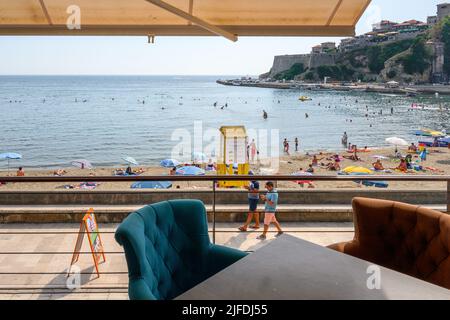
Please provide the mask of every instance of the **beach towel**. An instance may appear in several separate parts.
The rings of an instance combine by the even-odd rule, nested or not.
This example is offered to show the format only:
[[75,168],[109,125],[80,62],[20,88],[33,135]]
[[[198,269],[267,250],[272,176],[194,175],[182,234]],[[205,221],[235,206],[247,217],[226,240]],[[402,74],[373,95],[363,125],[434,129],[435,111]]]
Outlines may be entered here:
[[370,169],[376,172],[383,173],[392,173],[392,170],[387,169],[383,170],[377,170],[374,168],[372,168]]
[[120,172],[114,171],[114,176],[134,176],[141,175],[136,173],[129,174],[125,172]]
[[95,182],[83,182],[76,186],[76,188],[91,190],[95,189],[99,184]]
[[355,181],[355,183],[361,183],[366,186],[369,187],[386,188],[388,188],[389,184],[387,182],[383,181]]

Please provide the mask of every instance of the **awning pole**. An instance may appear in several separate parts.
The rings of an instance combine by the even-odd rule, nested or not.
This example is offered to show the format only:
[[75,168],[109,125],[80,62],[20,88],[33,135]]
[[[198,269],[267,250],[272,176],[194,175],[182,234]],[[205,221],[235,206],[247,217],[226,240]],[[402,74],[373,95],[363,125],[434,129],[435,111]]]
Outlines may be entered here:
[[39,0],[39,2],[49,25],[53,25],[52,21],[49,14],[46,6],[44,2],[44,0]]
[[213,25],[184,11],[165,2],[160,0],[144,0],[178,16],[185,19],[190,22],[199,26],[206,30],[218,35],[222,36],[234,42],[238,40],[237,36],[219,27]]

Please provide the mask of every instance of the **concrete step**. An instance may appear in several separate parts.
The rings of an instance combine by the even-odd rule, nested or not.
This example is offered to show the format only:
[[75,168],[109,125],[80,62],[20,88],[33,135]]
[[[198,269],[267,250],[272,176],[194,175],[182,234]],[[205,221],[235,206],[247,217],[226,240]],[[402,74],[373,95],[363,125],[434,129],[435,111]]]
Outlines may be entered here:
[[[55,205],[28,205],[24,206],[10,205],[6,205],[0,206],[0,223],[19,223],[17,222],[38,223],[79,222],[88,209],[93,207],[98,221],[104,223],[115,223],[120,222],[130,213],[146,205],[141,205],[121,205],[117,206],[95,205],[71,205],[67,206]],[[278,217],[281,222],[348,222],[352,221],[352,210],[351,205],[278,205]],[[215,206],[216,218],[216,222],[240,222],[245,221],[248,210],[248,205],[229,205],[219,204]],[[424,207],[444,212],[446,211],[446,205],[424,205]],[[208,220],[212,222],[213,214],[212,205],[206,205],[208,216]],[[259,205],[257,211],[264,212],[264,205]]]

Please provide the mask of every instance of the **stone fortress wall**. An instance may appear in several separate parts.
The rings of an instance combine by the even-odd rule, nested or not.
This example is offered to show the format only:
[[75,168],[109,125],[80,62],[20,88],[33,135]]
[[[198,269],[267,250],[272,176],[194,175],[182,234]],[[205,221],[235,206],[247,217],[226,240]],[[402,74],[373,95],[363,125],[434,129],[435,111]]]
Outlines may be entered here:
[[294,64],[298,63],[302,63],[305,68],[316,68],[323,65],[335,65],[336,58],[335,54],[320,53],[318,54],[307,54],[289,55],[275,56],[272,68],[268,76],[272,78],[279,73],[287,70],[291,68]]

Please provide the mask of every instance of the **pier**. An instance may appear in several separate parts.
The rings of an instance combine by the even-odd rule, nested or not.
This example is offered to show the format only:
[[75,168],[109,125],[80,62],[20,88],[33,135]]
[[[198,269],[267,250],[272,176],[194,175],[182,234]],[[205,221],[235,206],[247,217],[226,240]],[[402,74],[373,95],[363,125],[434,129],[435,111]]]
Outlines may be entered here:
[[409,95],[415,95],[419,94],[428,95],[436,94],[445,95],[450,95],[450,85],[414,85],[405,87],[391,88],[384,86],[386,85],[375,83],[353,83],[349,84],[327,83],[308,83],[295,81],[283,82],[277,81],[251,80],[217,80],[216,83],[227,86],[235,86],[263,88],[278,89],[298,89],[316,91],[326,90],[352,92],[368,92],[386,94]]

